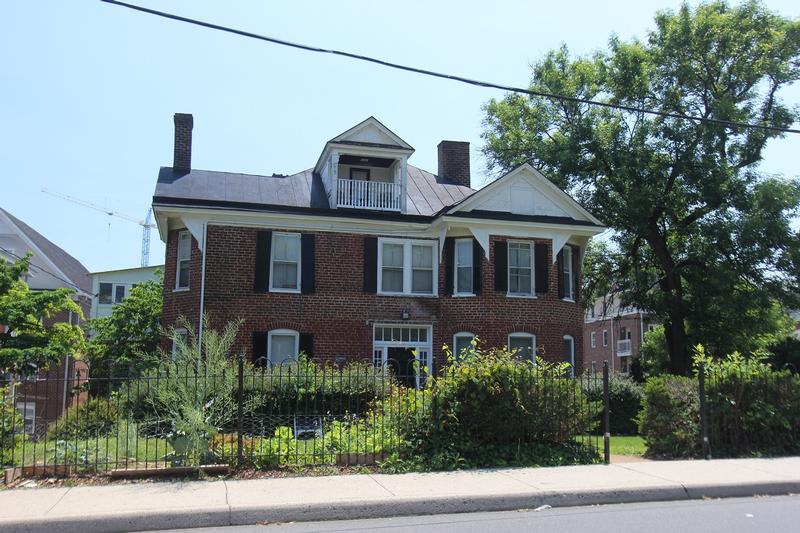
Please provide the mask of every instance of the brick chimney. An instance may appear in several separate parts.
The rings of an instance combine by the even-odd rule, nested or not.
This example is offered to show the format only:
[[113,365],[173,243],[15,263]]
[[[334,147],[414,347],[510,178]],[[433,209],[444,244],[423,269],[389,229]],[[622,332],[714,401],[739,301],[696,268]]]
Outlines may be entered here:
[[470,175],[470,165],[469,142],[442,140],[438,146],[438,177],[442,180],[459,185],[470,187],[471,180]]
[[174,124],[175,128],[174,135],[174,155],[173,170],[191,170],[191,164],[192,135],[193,123],[193,118],[192,114],[176,113],[174,116]]

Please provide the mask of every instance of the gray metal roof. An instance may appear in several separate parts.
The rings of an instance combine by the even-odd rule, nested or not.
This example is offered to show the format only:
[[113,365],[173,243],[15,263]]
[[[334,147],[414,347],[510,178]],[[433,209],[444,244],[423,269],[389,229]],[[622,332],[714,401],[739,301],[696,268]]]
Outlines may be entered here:
[[7,211],[1,208],[0,209],[26,237],[36,245],[48,259],[60,269],[67,277],[68,281],[85,292],[91,294],[92,284],[88,270],[76,259],[61,248],[56,245],[21,220],[17,218]]
[[[330,208],[321,178],[310,169],[288,176],[268,176],[201,170],[176,171],[169,167],[161,167],[154,195],[158,199],[191,200],[210,202],[233,202],[297,208],[322,209]],[[408,170],[407,215],[433,216],[446,207],[453,205],[477,191],[470,188],[441,181],[433,174],[409,165]]]

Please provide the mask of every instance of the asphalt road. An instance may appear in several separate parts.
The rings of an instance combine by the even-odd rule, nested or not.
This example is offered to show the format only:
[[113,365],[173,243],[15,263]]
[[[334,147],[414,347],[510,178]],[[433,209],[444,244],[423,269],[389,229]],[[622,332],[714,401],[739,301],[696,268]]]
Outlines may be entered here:
[[767,497],[612,505],[485,513],[444,515],[367,520],[279,524],[184,530],[180,533],[286,533],[379,531],[389,533],[423,532],[436,533],[520,532],[603,533],[641,532],[654,533],[739,533],[748,532],[793,533],[800,532],[800,496]]

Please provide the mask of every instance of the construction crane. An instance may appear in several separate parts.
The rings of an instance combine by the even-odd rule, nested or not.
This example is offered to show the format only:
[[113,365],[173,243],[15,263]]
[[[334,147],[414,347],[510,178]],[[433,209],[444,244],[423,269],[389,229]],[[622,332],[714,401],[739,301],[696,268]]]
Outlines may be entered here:
[[152,221],[152,208],[148,209],[145,219],[143,220],[109,209],[75,197],[43,188],[42,192],[104,213],[109,216],[112,216],[136,223],[142,227],[141,258],[141,267],[149,266],[150,244],[150,233],[151,229],[157,227]]

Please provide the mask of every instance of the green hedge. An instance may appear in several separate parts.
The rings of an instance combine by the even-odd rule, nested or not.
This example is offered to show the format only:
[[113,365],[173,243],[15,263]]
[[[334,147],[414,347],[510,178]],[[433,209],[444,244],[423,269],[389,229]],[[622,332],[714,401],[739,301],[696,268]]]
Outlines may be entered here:
[[687,377],[668,375],[663,375],[649,378],[644,387],[644,398],[638,420],[640,433],[647,447],[647,455],[669,457],[695,457],[700,451],[699,398],[697,380]]
[[443,369],[440,375],[430,380],[425,391],[399,390],[390,398],[380,403],[376,419],[383,421],[385,434],[398,438],[399,445],[391,461],[417,469],[449,469],[463,467],[497,466],[510,464],[531,465],[546,465],[584,463],[598,460],[595,449],[575,443],[577,438],[594,430],[601,404],[589,400],[581,393],[579,381],[565,376],[567,370],[564,364],[553,364],[539,361],[535,367],[504,350],[483,351],[477,348],[470,356]]
[[[638,415],[641,408],[641,402],[644,394],[642,386],[630,378],[616,374],[610,374],[609,381],[610,430],[613,435],[634,435],[638,433]],[[603,402],[603,382],[598,379],[590,379],[584,383],[584,392],[591,401]],[[602,410],[598,416],[598,425],[602,428]]]

